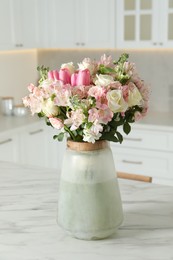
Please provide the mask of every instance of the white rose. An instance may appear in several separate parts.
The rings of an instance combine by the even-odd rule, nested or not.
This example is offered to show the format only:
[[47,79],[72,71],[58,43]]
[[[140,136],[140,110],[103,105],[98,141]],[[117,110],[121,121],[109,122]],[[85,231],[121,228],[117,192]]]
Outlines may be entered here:
[[73,63],[74,62],[68,62],[70,63],[65,63],[61,65],[61,67],[62,69],[67,68],[69,70],[70,74],[73,74],[75,71],[75,67]]
[[42,110],[45,115],[45,116],[49,117],[51,116],[55,116],[59,114],[59,108],[56,106],[55,106],[53,101],[49,98],[50,99],[46,99],[48,100],[43,101],[42,106]]
[[135,106],[136,105],[140,105],[141,101],[142,101],[142,97],[137,87],[134,85],[133,88],[129,89],[128,103],[129,107]]
[[123,98],[122,93],[122,91],[120,90],[115,90],[117,89],[110,91],[107,93],[108,105],[109,109],[115,113],[120,112],[125,112],[127,110],[128,106],[128,105]]
[[114,82],[114,80],[112,76],[108,75],[98,74],[100,75],[96,75],[96,77],[95,82],[94,80],[95,85],[104,86],[104,87],[109,85],[110,84]]

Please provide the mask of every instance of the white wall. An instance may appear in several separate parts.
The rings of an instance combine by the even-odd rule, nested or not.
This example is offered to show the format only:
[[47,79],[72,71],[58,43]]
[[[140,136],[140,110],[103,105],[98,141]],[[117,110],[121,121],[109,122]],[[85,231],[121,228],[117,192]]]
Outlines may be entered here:
[[22,97],[28,94],[27,87],[31,82],[36,83],[37,75],[37,51],[35,50],[29,50],[23,51],[9,51],[8,52],[4,51],[0,52],[0,97],[7,96],[13,96],[16,104],[21,104],[22,100],[21,102]]

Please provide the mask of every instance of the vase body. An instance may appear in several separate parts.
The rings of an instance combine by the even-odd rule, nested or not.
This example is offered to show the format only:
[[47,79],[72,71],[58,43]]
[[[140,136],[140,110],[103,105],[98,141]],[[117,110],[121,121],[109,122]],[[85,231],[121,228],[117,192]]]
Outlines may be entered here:
[[81,239],[90,240],[106,238],[115,232],[122,222],[123,218],[122,204],[116,174],[112,153],[108,142],[104,141],[98,141],[94,144],[86,143],[80,143],[67,140],[67,148],[65,153],[62,167],[59,191],[59,195],[57,219],[58,224],[72,236]]

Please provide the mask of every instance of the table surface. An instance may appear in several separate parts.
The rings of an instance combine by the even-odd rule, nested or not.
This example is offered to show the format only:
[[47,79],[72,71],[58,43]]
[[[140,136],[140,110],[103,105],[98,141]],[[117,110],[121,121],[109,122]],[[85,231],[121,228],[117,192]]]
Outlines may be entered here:
[[55,220],[58,200],[58,179],[59,174],[56,170],[42,169],[38,167],[26,166],[22,166],[15,164],[0,162],[0,260],[99,260],[103,260],[107,259],[112,260],[169,260],[173,260],[173,189],[172,187],[127,180],[119,180],[124,212],[124,221],[122,225],[114,235],[104,240],[92,241],[85,241],[76,239],[69,236],[57,225]]

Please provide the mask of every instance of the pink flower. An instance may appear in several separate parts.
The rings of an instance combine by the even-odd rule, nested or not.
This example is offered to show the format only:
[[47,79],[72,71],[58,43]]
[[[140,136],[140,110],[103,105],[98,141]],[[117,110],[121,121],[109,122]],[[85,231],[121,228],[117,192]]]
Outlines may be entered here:
[[28,87],[29,92],[31,92],[32,93],[35,87],[33,84],[30,84]]
[[52,79],[53,80],[54,79],[53,72],[54,71],[48,71],[48,79]]
[[90,122],[94,122],[99,119],[99,113],[98,109],[95,108],[91,108],[88,112],[89,115],[88,120]]
[[110,66],[108,67],[113,67],[112,57],[111,56],[107,56],[105,53],[104,55],[102,55],[99,62],[98,63],[99,65],[102,64],[106,66],[106,67]]
[[57,129],[59,130],[63,128],[64,125],[63,124],[62,120],[58,118],[54,118],[53,117],[49,118],[49,120],[52,126]]
[[84,116],[83,111],[82,109],[78,109],[74,111],[70,111],[72,112],[66,116],[68,116],[68,119],[65,119],[64,124],[69,125],[71,125],[70,130],[73,130],[71,131],[78,129],[80,125],[84,122],[85,118],[85,114]]
[[53,70],[53,76],[54,80],[59,80],[59,74],[58,70]]
[[122,86],[122,91],[124,100],[127,102],[128,101],[129,93],[129,87],[127,85],[123,85],[125,86]]
[[73,86],[77,86],[77,83],[78,73],[73,73],[71,77],[71,85]]
[[136,111],[134,115],[134,120],[136,121],[140,120],[143,116],[142,115],[139,111]]
[[88,69],[84,69],[86,70],[79,70],[77,77],[77,83],[78,87],[79,85],[83,85],[87,86],[90,85],[90,73]]
[[99,123],[103,124],[107,125],[106,124],[112,120],[114,114],[113,113],[108,107],[107,109],[103,110],[100,109],[99,112]]
[[59,74],[59,81],[60,79],[63,83],[64,84],[70,84],[71,82],[71,76],[70,71],[66,68],[62,68],[64,69],[60,69]]
[[90,88],[88,92],[88,95],[92,96],[90,97],[95,97],[96,101],[96,107],[102,109],[107,109],[108,105],[108,103],[106,95],[107,91],[104,87],[98,86],[94,86]]
[[88,121],[93,123],[95,124],[97,123],[102,124],[106,124],[112,120],[113,116],[113,112],[108,108],[105,110],[93,108],[91,108],[88,112],[89,114]]

